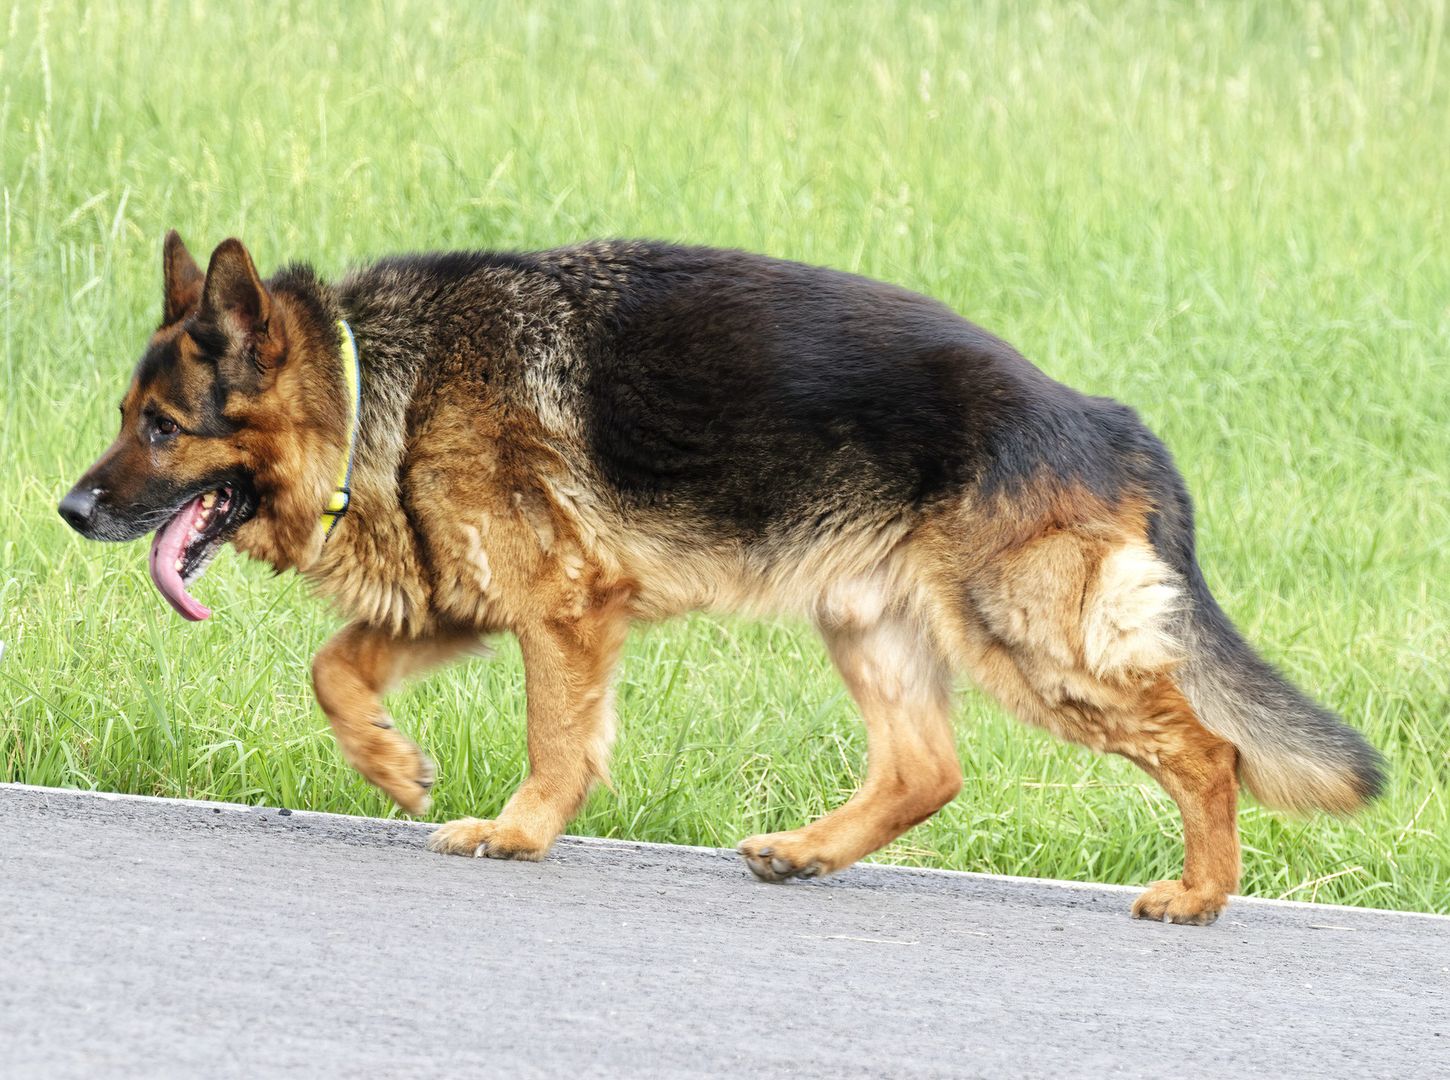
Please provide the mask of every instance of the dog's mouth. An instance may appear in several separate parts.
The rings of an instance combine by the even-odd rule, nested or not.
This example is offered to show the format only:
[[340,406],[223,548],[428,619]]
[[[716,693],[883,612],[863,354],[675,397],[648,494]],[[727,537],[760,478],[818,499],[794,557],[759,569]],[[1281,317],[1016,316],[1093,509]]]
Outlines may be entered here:
[[202,575],[221,547],[256,510],[256,500],[245,485],[226,483],[189,500],[155,534],[149,556],[150,575],[158,590],[179,614],[192,622],[209,618],[211,611],[191,596],[188,590]]

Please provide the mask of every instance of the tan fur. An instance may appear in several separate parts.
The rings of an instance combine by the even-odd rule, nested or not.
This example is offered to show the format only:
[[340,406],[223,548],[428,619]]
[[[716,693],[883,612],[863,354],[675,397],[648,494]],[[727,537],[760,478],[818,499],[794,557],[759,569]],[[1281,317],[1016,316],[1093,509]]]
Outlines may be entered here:
[[1115,672],[1165,670],[1181,658],[1181,645],[1172,635],[1173,617],[1182,595],[1168,567],[1152,553],[1146,542],[1132,542],[1105,553],[1092,587],[1087,590],[1082,612],[1084,660],[1089,670],[1098,677],[1111,677]]
[[624,594],[614,594],[573,619],[541,621],[518,634],[526,670],[530,774],[493,822],[465,818],[440,828],[429,841],[430,849],[446,853],[535,860],[542,858],[582,804],[593,783],[608,780],[608,756],[615,729],[611,675],[628,629]]
[[403,679],[444,662],[476,645],[478,636],[464,632],[401,641],[364,623],[354,623],[331,639],[313,662],[313,679],[316,696],[330,722],[345,759],[409,813],[426,813],[434,777],[434,766],[414,743],[397,731],[382,704],[382,697]]

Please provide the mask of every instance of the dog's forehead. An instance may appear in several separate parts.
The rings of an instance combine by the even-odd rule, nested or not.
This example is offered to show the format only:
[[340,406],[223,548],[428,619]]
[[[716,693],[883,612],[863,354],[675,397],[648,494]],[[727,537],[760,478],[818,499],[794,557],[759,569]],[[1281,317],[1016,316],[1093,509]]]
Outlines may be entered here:
[[163,401],[173,408],[188,409],[196,407],[209,392],[214,378],[214,368],[205,361],[195,341],[180,327],[167,327],[153,335],[135,369],[123,403],[123,408],[139,407],[149,400]]

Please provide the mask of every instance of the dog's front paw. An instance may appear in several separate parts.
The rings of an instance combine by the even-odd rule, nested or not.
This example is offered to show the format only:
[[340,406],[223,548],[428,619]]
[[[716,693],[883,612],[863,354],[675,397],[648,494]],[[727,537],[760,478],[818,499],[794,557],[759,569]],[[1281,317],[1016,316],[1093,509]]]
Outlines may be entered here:
[[394,729],[390,728],[380,732],[378,737],[363,748],[345,755],[367,780],[383,791],[406,813],[416,816],[426,814],[431,802],[431,789],[435,781],[436,771],[434,764],[421,749]]
[[802,835],[806,830],[758,835],[742,841],[737,848],[752,872],[763,881],[779,882],[794,878],[808,879],[829,874],[840,868],[826,853]]
[[425,815],[431,803],[430,793],[436,777],[436,767],[417,745],[398,731],[384,713],[381,718],[365,729],[366,738],[343,737],[346,733],[340,733],[338,741],[344,757],[367,781],[381,790],[405,812],[417,816]]
[[494,821],[471,818],[463,818],[446,823],[429,836],[427,847],[430,851],[445,854],[503,859],[538,861],[544,858],[552,844],[552,838],[545,840],[530,836],[519,829]]
[[1135,918],[1191,925],[1208,925],[1214,922],[1227,904],[1228,898],[1225,892],[1216,888],[1194,889],[1186,888],[1180,880],[1166,880],[1153,883],[1133,904],[1132,913]]

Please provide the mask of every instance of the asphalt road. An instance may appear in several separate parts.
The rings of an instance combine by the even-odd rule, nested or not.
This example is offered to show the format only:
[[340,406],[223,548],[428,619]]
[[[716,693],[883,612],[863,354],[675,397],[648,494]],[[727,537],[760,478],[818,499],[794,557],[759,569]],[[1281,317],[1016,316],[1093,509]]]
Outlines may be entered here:
[[1133,890],[863,866],[826,881],[773,886],[755,881],[732,852],[565,839],[543,865],[449,858],[423,851],[427,825],[0,785],[0,1074],[7,1078],[87,1076],[909,1076],[1433,1076],[1450,1074],[1450,919],[1239,899],[1210,929],[1135,922],[1126,915]]

